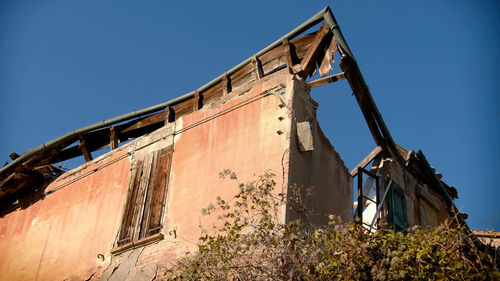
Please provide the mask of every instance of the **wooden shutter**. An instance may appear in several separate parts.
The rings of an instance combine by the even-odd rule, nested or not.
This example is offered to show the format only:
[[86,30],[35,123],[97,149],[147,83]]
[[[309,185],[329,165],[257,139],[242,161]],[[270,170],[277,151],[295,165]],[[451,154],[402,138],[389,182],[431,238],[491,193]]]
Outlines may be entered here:
[[126,203],[121,226],[120,231],[119,239],[117,243],[119,246],[132,241],[133,227],[132,223],[133,219],[134,210],[137,202],[138,192],[143,170],[143,163],[140,159],[136,164],[132,171],[128,191],[129,189],[128,197]]
[[143,161],[143,171],[138,190],[138,193],[135,206],[133,213],[132,230],[132,240],[134,241],[142,238],[141,231],[142,225],[144,220],[146,207],[151,174],[151,169],[153,165],[154,159],[154,155],[147,155]]
[[393,227],[394,231],[398,232],[403,230],[408,227],[408,222],[406,206],[406,197],[404,191],[401,187],[394,183],[393,183],[391,187],[389,202],[390,218],[390,223]]
[[172,156],[172,147],[168,147],[155,152],[154,163],[152,167],[150,183],[144,212],[145,214],[141,230],[141,238],[149,236],[158,233],[162,226],[162,212],[165,200],[167,189]]

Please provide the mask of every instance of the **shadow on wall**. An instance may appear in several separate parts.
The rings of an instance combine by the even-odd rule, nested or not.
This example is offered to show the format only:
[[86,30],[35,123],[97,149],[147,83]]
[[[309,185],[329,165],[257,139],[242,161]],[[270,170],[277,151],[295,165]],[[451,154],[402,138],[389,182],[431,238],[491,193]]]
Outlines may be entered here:
[[45,191],[51,181],[49,180],[40,185],[35,185],[31,188],[22,189],[12,194],[9,194],[1,198],[0,199],[0,218],[2,218],[6,215],[18,209],[26,209],[40,200],[42,200],[50,193],[46,193]]

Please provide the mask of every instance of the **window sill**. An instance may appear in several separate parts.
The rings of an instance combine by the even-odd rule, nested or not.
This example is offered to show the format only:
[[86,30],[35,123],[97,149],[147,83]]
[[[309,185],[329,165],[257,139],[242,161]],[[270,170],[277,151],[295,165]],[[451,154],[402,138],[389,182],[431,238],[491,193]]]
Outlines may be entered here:
[[130,242],[114,248],[110,251],[110,253],[116,255],[125,252],[125,251],[148,245],[149,244],[162,240],[164,238],[163,234],[159,233],[152,235],[142,239],[132,242]]

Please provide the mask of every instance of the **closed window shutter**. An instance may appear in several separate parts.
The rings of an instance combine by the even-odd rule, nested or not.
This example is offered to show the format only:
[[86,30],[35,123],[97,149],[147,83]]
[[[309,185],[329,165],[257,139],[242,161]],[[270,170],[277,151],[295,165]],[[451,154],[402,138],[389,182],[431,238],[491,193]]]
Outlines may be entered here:
[[147,202],[145,205],[145,214],[142,227],[141,228],[141,238],[153,235],[159,232],[162,226],[162,213],[168,184],[172,155],[172,148],[168,147],[156,152],[154,156],[154,162],[151,173],[151,178],[148,191]]
[[143,163],[140,159],[136,164],[132,171],[131,175],[131,179],[129,185],[129,191],[127,201],[126,200],[125,212],[123,216],[118,243],[119,246],[132,241],[133,229],[133,225],[132,225],[134,210],[137,204],[138,192],[143,170]]
[[404,191],[401,187],[393,183],[390,194],[389,207],[391,212],[390,217],[390,223],[393,227],[394,231],[398,232],[403,230],[408,227],[408,223],[406,205],[406,199]]
[[132,225],[132,240],[134,241],[146,236],[141,232],[144,219],[147,214],[145,212],[148,202],[148,194],[152,169],[154,165],[155,155],[147,155],[143,160],[143,171],[139,186],[138,193],[134,210]]
[[117,244],[119,246],[142,239],[160,232],[162,225],[162,212],[166,195],[172,156],[173,147],[168,147],[145,156],[142,160],[137,161],[135,166],[132,168],[128,194],[119,234],[119,238]]

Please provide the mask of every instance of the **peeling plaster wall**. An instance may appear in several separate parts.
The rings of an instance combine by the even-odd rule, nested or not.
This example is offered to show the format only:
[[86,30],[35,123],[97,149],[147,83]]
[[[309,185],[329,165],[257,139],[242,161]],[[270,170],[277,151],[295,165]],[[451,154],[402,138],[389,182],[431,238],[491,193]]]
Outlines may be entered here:
[[[286,164],[282,163],[282,159],[287,157],[289,142],[284,134],[279,134],[278,131],[287,132],[291,121],[287,118],[280,122],[278,117],[287,115],[288,109],[279,107],[280,101],[275,95],[259,96],[265,91],[287,81],[290,77],[285,73],[281,72],[265,78],[255,84],[251,91],[241,96],[237,91],[232,93],[227,97],[227,101],[220,107],[206,105],[203,109],[181,117],[185,129],[200,120],[204,120],[217,113],[230,109],[226,113],[205,123],[195,126],[181,133],[175,143],[170,181],[167,202],[167,220],[164,224],[168,230],[176,230],[177,235],[188,241],[196,241],[201,233],[198,227],[201,209],[207,207],[209,203],[215,202],[215,197],[219,196],[223,199],[229,199],[238,191],[237,182],[221,179],[217,175],[224,169],[230,169],[236,173],[240,182],[245,182],[255,179],[265,171],[269,170],[276,174],[276,179],[279,187],[287,185],[287,180],[283,173],[287,171]],[[289,99],[291,94],[287,87],[281,98],[285,100]],[[204,218],[203,222],[209,226],[212,222]]]
[[[73,278],[77,280],[86,279],[108,261],[110,257],[109,250],[115,238],[120,222],[121,210],[125,196],[130,166],[130,162],[125,158],[91,174],[65,186],[74,179],[91,171],[97,167],[101,167],[126,154],[126,150],[121,150],[102,159],[96,159],[78,170],[55,181],[48,186],[47,190],[58,190],[28,207],[9,213],[0,219],[0,280],[60,280]],[[104,263],[97,257],[98,253],[104,255]]]
[[[309,198],[306,198],[312,224],[320,226],[325,225],[328,221],[328,214],[333,214],[341,218],[343,222],[347,222],[352,221],[353,217],[352,203],[353,193],[353,185],[352,178],[345,164],[329,141],[322,132],[316,117],[316,111],[318,104],[310,97],[310,89],[305,82],[297,80],[293,80],[293,86],[295,94],[293,98],[293,106],[297,120],[297,122],[310,122],[312,127],[313,144],[314,148],[312,151],[299,151],[295,127],[292,128],[290,139],[291,146],[290,159],[290,174],[289,183],[296,184],[300,187],[307,187],[311,188],[310,194]],[[290,210],[289,219],[294,219],[298,216]]]
[[[67,173],[49,185],[46,191],[54,192],[24,209],[18,209],[0,219],[0,280],[152,280],[156,276],[158,268],[169,265],[176,257],[194,250],[200,234],[200,223],[207,228],[218,221],[213,217],[201,217],[201,210],[218,197],[229,200],[239,189],[234,181],[220,179],[218,173],[226,168],[235,171],[241,183],[253,180],[266,171],[271,171],[276,175],[277,193],[286,193],[289,183],[312,185],[316,188],[311,199],[314,212],[339,214],[346,220],[352,217],[352,180],[342,161],[314,121],[314,150],[310,152],[298,152],[293,110],[298,119],[315,118],[315,103],[310,99],[307,85],[294,79],[285,69],[251,84],[243,86],[189,114],[178,117],[175,121],[148,135],[139,138],[78,168]],[[166,201],[163,213],[163,239],[142,247],[111,256],[110,251],[115,247],[126,199],[132,164],[145,156],[173,144],[173,153]],[[276,94],[262,95],[267,89],[273,92],[284,86],[284,90]],[[326,215],[313,219],[316,224],[325,223]],[[286,208],[282,207],[280,215],[282,222],[286,221]]]

